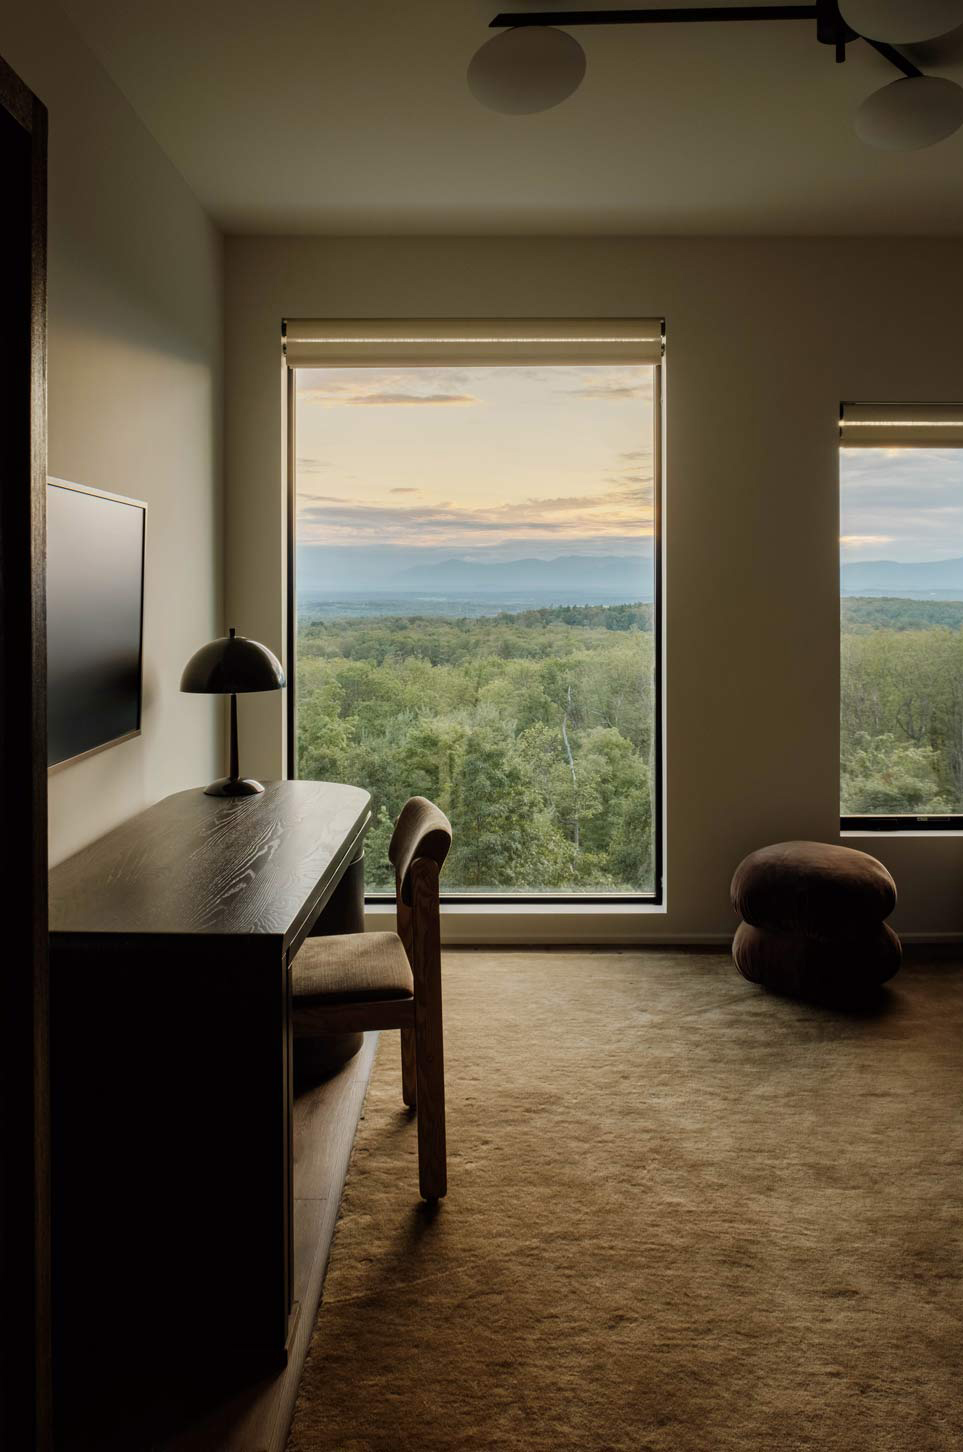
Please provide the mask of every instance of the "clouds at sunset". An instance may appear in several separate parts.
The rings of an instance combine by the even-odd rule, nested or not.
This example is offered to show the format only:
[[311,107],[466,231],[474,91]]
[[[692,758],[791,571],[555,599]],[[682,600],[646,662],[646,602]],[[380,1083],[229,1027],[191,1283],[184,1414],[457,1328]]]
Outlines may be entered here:
[[963,448],[902,448],[848,447],[840,451],[840,541],[843,560],[883,558],[906,561],[920,561],[963,556]]
[[626,383],[615,383],[609,384],[602,383],[585,385],[579,388],[568,390],[569,396],[590,399],[621,402],[628,400],[640,399],[646,396],[643,390],[638,384]]
[[605,367],[300,369],[297,375],[298,487],[298,543],[358,548],[473,549],[483,545],[510,554],[630,552],[652,532],[652,368],[619,366]]
[[[438,406],[474,406],[480,401],[465,389],[466,373],[447,369],[386,369],[352,368],[348,369],[304,370],[299,371],[298,401],[305,409],[367,406],[372,407]],[[318,379],[324,380],[319,383],[303,381]]]
[[641,491],[631,496],[619,493],[529,500],[468,510],[451,501],[395,505],[328,496],[300,496],[298,515],[300,539],[307,541],[357,543],[366,537],[381,543],[433,546],[448,543],[455,547],[478,536],[498,536],[502,543],[510,539],[576,541],[586,536],[598,539],[651,534],[651,499],[647,507]]
[[338,405],[358,406],[461,405],[475,405],[480,401],[470,395],[435,393],[424,394],[380,392],[376,393],[351,395],[325,401],[329,406]]

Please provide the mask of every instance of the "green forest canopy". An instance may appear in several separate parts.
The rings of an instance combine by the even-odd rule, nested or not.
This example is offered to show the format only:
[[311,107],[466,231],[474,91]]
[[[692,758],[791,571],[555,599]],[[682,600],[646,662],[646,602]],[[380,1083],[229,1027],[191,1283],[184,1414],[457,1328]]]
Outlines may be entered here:
[[925,815],[963,811],[963,601],[855,597],[841,601],[841,810],[844,815]]
[[372,792],[376,819],[368,840],[367,883],[372,892],[394,888],[386,853],[392,823],[408,795],[424,794],[445,809],[455,826],[455,840],[443,881],[447,891],[651,893],[653,889],[652,742],[654,692],[652,606],[636,605],[559,607],[470,619],[404,616],[353,618],[299,625],[297,678],[299,774],[303,777],[359,782]]
[[[527,893],[553,891],[650,894],[654,887],[652,772],[654,705],[653,609],[649,604],[552,607],[479,618],[385,616],[300,622],[297,667],[299,772],[302,777],[359,782],[372,791],[376,819],[368,840],[368,890],[392,891],[387,849],[392,823],[409,794],[424,794],[440,804],[455,824],[455,843],[443,881],[447,891]],[[963,802],[963,602],[858,597],[841,601],[841,800],[844,815],[945,813],[959,811]]]

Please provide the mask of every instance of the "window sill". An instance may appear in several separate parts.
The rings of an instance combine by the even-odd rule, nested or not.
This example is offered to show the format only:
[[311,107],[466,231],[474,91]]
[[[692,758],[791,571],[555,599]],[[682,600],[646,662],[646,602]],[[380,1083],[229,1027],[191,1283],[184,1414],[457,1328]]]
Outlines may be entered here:
[[[450,947],[585,947],[589,946],[634,947],[646,941],[664,941],[665,907],[649,903],[601,904],[554,903],[550,904],[443,904],[441,911],[442,943]],[[367,931],[392,930],[395,925],[393,908],[388,904],[374,904],[366,907],[366,927]]]
[[842,830],[840,834],[841,839],[858,839],[867,843],[887,841],[896,838],[928,839],[937,841],[963,839],[963,829],[957,828],[931,829],[893,828],[872,830],[866,829]]
[[[598,916],[605,918],[632,916],[665,915],[666,907],[660,904],[631,902],[583,903],[519,903],[514,905],[508,902],[449,903],[441,902],[441,917],[475,916],[512,919],[522,919],[541,916],[564,917]],[[367,903],[365,909],[366,919],[394,918],[394,907],[389,903]]]

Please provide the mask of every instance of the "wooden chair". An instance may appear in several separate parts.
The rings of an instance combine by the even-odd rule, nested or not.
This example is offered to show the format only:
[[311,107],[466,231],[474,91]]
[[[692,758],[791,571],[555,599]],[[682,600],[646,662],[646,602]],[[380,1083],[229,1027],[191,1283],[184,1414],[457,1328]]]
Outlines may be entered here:
[[298,1047],[319,1036],[369,1030],[401,1029],[402,1100],[417,1111],[420,1194],[429,1202],[445,1196],[447,1186],[439,903],[439,875],[452,843],[451,825],[443,812],[423,797],[413,797],[406,803],[396,823],[388,854],[395,871],[397,931],[308,938],[293,963],[293,1014],[295,1063],[298,1059]]

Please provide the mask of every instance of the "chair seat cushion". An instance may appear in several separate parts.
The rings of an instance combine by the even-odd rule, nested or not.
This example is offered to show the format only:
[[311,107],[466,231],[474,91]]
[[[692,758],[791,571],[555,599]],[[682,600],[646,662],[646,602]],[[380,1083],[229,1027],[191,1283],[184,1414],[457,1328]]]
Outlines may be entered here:
[[302,1008],[411,998],[413,994],[413,979],[407,956],[400,938],[390,931],[314,937],[307,939],[293,962],[292,974],[295,1015]]
[[867,853],[833,844],[804,841],[790,841],[767,846],[748,855],[737,868],[731,884],[732,905],[747,923],[776,932],[799,932],[820,937],[856,937],[876,928],[892,911],[896,902],[895,882],[883,864]]

